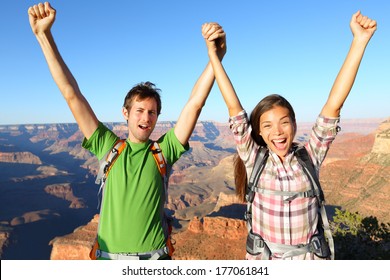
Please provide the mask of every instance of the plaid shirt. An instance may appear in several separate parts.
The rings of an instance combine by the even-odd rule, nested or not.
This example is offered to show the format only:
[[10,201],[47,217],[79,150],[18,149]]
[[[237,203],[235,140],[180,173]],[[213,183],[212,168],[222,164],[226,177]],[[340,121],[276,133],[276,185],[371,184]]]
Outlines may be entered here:
[[[283,200],[287,197],[256,193],[252,207],[252,228],[253,232],[259,234],[265,241],[269,241],[275,243],[291,245],[306,244],[309,242],[310,238],[316,231],[318,219],[318,204],[315,197],[303,198],[296,198],[288,203]],[[270,150],[268,159],[259,180],[258,187],[266,189],[282,191],[295,191],[299,192],[311,189],[310,181],[307,177],[292,150],[288,153],[283,163],[275,153]],[[305,146],[309,153],[319,175],[319,168],[325,157],[328,150],[338,131],[339,118],[327,118],[319,116],[313,128],[309,139]],[[233,133],[237,148],[238,154],[245,164],[248,179],[252,171],[255,159],[259,146],[255,143],[251,137],[252,128],[249,123],[249,120],[245,111],[242,111],[236,116],[229,118],[230,128]],[[295,257],[293,259],[313,259],[315,254],[308,254]],[[247,253],[247,259],[257,259],[262,256],[253,256]],[[272,259],[277,259],[281,256],[273,255]]]

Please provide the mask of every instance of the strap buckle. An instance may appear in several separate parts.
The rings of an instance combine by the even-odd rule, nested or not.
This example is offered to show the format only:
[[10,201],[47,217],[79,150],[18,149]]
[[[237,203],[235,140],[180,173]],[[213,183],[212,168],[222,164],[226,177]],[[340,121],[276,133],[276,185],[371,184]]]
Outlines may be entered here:
[[245,211],[244,214],[244,220],[246,221],[250,221],[252,217],[252,213],[249,211]]
[[265,242],[261,236],[251,231],[248,234],[247,238],[246,247],[247,252],[252,255],[258,255],[263,252],[266,247],[267,249]]

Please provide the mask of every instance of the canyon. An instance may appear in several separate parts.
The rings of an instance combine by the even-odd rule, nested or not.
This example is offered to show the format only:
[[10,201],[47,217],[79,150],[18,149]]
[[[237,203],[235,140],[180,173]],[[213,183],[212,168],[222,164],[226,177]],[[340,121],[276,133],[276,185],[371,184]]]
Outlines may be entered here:
[[[82,136],[76,124],[41,124],[37,125],[18,125],[0,126],[0,243],[0,259],[86,259],[95,237],[98,218],[97,199],[98,186],[93,183],[99,166],[97,160],[81,147]],[[170,179],[169,199],[166,207],[173,215],[175,221],[173,238],[176,242],[174,259],[243,259],[245,255],[246,226],[243,220],[245,205],[237,201],[235,195],[232,163],[235,147],[228,125],[209,121],[198,123],[190,140],[191,149],[175,164]],[[390,222],[388,201],[390,194],[390,119],[348,120],[341,123],[341,131],[329,151],[319,175],[329,209],[339,208],[369,216],[376,216],[380,222]],[[160,122],[150,138],[155,139],[174,126],[174,122]],[[312,124],[298,124],[297,141],[305,141]],[[126,138],[126,125],[119,123],[107,123],[120,137]]]

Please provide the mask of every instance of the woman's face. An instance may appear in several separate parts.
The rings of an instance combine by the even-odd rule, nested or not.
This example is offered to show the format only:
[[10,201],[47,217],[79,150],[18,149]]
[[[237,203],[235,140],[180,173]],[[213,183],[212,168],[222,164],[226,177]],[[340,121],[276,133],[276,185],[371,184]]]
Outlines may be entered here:
[[262,114],[260,118],[260,134],[267,145],[269,149],[276,153],[283,162],[285,157],[290,149],[294,139],[296,130],[296,124],[291,120],[289,111],[286,107],[276,106]]

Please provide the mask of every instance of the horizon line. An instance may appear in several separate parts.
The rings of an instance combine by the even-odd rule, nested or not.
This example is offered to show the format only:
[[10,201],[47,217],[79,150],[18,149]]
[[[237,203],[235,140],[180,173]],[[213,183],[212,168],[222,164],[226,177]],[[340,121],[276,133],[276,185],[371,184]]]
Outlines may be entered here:
[[[39,125],[47,125],[68,124],[74,124],[78,125],[76,121],[71,121],[73,122],[58,122],[36,123],[25,123],[5,124],[1,124],[0,122],[0,127],[9,126],[18,126]],[[382,117],[360,118],[341,118],[342,123],[343,122],[356,121],[356,120],[365,121],[373,120],[380,121],[384,121],[390,118],[390,116],[387,117]],[[223,124],[228,124],[228,121],[224,122],[213,120],[198,120],[197,123],[205,123],[209,122]],[[176,120],[160,120],[162,121],[157,121],[156,125],[157,124],[162,123],[175,123],[178,121]],[[120,124],[118,123],[126,124],[126,122],[122,121],[100,121],[103,123],[111,123]],[[304,123],[313,123],[316,121],[298,121],[297,124]]]

